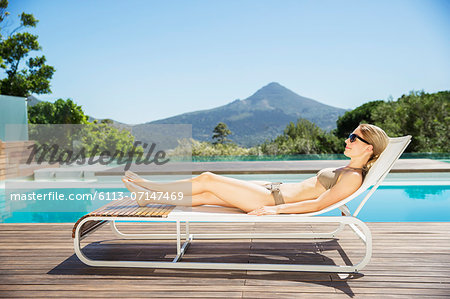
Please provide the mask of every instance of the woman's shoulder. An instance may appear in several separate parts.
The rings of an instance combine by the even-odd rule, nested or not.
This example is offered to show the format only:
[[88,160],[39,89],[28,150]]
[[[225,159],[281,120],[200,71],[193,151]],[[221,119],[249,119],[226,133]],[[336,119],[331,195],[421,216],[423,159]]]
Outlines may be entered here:
[[360,179],[361,181],[361,183],[364,178],[364,174],[362,170],[360,169],[356,169],[348,168],[342,167],[344,168],[340,168],[341,176],[341,177],[345,177],[359,180]]

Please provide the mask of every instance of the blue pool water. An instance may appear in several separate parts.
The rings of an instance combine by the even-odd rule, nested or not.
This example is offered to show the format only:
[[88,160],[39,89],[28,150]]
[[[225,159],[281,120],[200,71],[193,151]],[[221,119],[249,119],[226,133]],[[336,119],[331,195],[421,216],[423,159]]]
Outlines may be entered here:
[[[445,222],[450,221],[450,185],[407,185],[405,186],[380,186],[365,205],[358,216],[361,220],[371,222]],[[6,199],[5,189],[0,189],[0,222],[7,223],[52,223],[75,222],[83,215],[107,203],[105,200],[99,200],[83,201],[79,200],[65,201],[34,201],[12,202]],[[69,189],[59,189],[58,192],[67,194],[91,194],[96,192],[128,192],[123,188],[73,188]],[[348,204],[350,211],[354,211],[368,191]],[[56,190],[54,189],[38,189],[32,191],[43,194]],[[328,216],[340,215],[340,211],[335,210],[321,215]]]

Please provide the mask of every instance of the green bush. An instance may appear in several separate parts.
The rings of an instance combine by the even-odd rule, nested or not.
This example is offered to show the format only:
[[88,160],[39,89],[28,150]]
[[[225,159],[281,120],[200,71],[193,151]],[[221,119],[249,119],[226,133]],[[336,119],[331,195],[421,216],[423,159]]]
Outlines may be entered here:
[[403,95],[396,101],[388,101],[376,107],[372,112],[372,116],[374,120],[374,124],[384,129],[388,135],[392,137],[408,135],[412,135],[411,143],[406,150],[406,152],[435,152],[439,153],[448,152],[450,147],[450,133],[449,129],[450,123],[450,91],[445,91],[429,94],[422,91],[418,92],[411,91],[409,95]]
[[261,146],[262,153],[268,155],[286,155],[309,154],[334,153],[341,153],[343,150],[344,141],[332,134],[323,130],[310,121],[299,118],[296,124],[290,122],[285,129],[283,135],[278,136],[273,140],[264,142]]
[[199,141],[191,138],[179,141],[179,145],[169,154],[172,156],[188,156],[192,153],[192,156],[232,156],[253,155],[257,155],[261,152],[258,147],[247,148],[241,147],[234,143],[218,143],[214,144],[210,142],[204,141]]

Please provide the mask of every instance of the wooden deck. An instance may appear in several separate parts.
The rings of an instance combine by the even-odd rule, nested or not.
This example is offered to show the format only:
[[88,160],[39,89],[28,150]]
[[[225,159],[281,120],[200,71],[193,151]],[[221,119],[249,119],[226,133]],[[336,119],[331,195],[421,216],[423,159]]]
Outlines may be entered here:
[[[441,298],[450,297],[450,222],[442,223],[368,223],[373,235],[373,254],[371,262],[356,276],[341,281],[336,274],[324,273],[205,270],[138,269],[89,267],[80,262],[74,253],[71,232],[73,224],[0,224],[0,297],[155,297],[167,297],[276,298]],[[340,236],[340,240],[326,240],[322,242],[310,242],[291,240],[232,240],[226,241],[194,240],[183,260],[196,261],[242,262],[280,262],[342,264],[359,261],[364,249],[362,242],[347,228]],[[108,226],[104,226],[83,241],[86,253],[90,258],[137,260],[155,259],[168,261],[175,256],[175,242],[167,241],[120,240],[114,237]],[[191,223],[191,233],[200,232],[273,231],[320,231],[331,230],[331,225],[253,224],[209,224]],[[172,223],[148,224],[119,223],[119,228],[125,232],[174,232],[176,226]]]

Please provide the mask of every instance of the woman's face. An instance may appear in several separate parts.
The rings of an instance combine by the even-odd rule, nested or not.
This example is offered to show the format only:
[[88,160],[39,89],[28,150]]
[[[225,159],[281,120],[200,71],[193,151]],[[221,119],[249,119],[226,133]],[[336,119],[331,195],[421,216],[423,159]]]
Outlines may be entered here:
[[[372,153],[373,147],[373,146],[366,143],[357,138],[356,138],[354,142],[350,142],[349,138],[348,137],[345,141],[346,145],[344,153],[344,155],[351,158],[353,157],[357,157],[361,156],[368,155],[369,158]],[[351,133],[355,134],[364,139],[364,138],[361,131],[359,127],[358,127]]]

